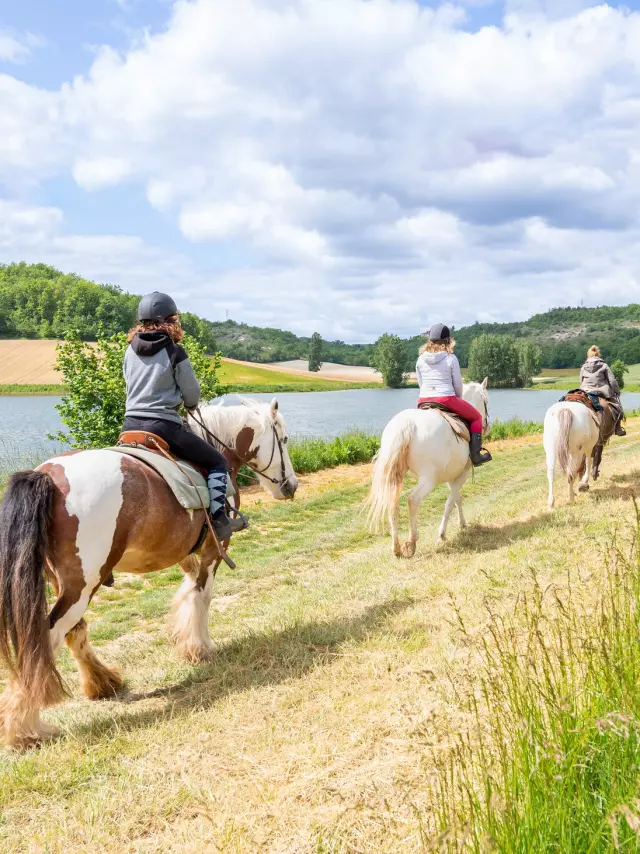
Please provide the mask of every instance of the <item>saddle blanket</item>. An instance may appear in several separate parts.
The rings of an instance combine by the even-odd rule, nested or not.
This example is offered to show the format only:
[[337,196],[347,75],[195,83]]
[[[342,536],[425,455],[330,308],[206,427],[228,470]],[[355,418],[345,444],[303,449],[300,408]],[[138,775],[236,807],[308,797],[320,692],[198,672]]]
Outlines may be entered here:
[[[173,461],[156,452],[139,447],[122,445],[108,449],[113,451],[135,457],[147,464],[157,472],[165,481],[182,507],[187,510],[202,509],[203,505],[208,509],[210,502],[210,496],[206,481],[199,471],[187,462],[180,460]],[[231,498],[236,494],[229,477],[227,489],[227,496]]]
[[419,404],[419,409],[427,410],[430,409],[437,410],[441,416],[445,419],[457,437],[466,443],[470,442],[470,432],[468,426],[464,420],[448,410],[440,404],[427,402]]

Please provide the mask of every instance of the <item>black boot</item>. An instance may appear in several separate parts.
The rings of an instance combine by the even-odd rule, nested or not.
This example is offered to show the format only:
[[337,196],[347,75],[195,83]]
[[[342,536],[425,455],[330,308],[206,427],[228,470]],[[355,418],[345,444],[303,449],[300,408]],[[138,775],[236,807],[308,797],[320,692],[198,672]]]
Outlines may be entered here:
[[247,528],[248,524],[246,517],[242,516],[233,519],[229,518],[223,509],[211,517],[212,522],[216,535],[221,542],[229,540],[232,535]]
[[491,454],[487,451],[482,449],[482,435],[479,433],[472,433],[470,443],[470,455],[473,466],[479,466],[492,460]]
[[627,434],[625,429],[622,424],[623,420],[623,415],[619,415],[621,416],[617,419],[615,430],[615,436],[626,436]]

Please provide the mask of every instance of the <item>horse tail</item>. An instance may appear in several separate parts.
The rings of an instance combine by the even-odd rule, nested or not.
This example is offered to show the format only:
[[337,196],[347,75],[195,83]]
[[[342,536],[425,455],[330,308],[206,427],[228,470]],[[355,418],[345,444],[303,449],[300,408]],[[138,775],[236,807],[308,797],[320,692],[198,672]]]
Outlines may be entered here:
[[396,428],[389,424],[382,435],[381,447],[374,464],[371,488],[366,503],[368,510],[368,523],[371,531],[378,531],[384,529],[384,521],[390,510],[398,504],[403,486],[404,476],[408,469],[408,453],[415,427],[414,422],[407,422]]
[[570,433],[573,422],[573,413],[569,408],[565,407],[560,409],[558,416],[558,431],[556,437],[556,458],[560,467],[568,476],[572,477],[574,473],[571,469],[571,459],[569,443]]
[[61,701],[67,693],[55,664],[47,615],[46,584],[44,573],[44,563],[47,553],[55,484],[47,473],[36,471],[22,471],[16,473],[9,479],[0,508],[0,658],[18,684],[21,700],[31,707],[43,708]]

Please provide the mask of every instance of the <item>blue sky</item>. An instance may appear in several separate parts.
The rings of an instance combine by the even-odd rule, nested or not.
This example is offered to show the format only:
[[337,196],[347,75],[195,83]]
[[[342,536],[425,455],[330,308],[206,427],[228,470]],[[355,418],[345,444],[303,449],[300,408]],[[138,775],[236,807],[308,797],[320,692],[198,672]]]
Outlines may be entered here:
[[361,342],[387,331],[410,335],[439,318],[457,325],[475,320],[517,319],[558,304],[640,302],[640,0],[620,6],[569,0],[463,0],[449,3],[381,0],[108,0],[10,3],[0,1],[0,261],[39,260],[140,293],[156,287],[174,292],[181,305],[216,320],[225,317]]

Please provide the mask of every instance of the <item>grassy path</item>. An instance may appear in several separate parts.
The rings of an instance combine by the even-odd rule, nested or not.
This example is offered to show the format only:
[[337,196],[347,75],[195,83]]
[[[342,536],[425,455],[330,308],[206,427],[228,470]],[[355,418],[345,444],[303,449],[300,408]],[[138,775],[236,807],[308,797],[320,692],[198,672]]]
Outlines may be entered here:
[[546,580],[571,572],[585,577],[598,560],[599,545],[617,525],[624,529],[634,515],[629,495],[640,486],[640,421],[629,421],[629,438],[615,441],[606,453],[603,480],[569,509],[561,483],[556,513],[545,512],[546,482],[540,436],[495,445],[494,463],[480,470],[465,489],[465,511],[471,527],[461,535],[452,519],[448,544],[434,546],[445,493],[441,487],[423,503],[421,537],[413,561],[397,561],[391,556],[389,539],[369,536],[357,511],[368,485],[368,466],[345,468],[307,478],[295,503],[276,504],[254,492],[250,497],[253,528],[239,539],[234,555],[239,571],[220,570],[211,615],[211,631],[218,653],[214,662],[196,667],[180,663],[166,639],[163,622],[182,574],[172,569],[142,579],[120,576],[114,589],[100,591],[88,616],[90,632],[104,659],[122,666],[131,692],[125,701],[91,704],[80,697],[74,672],[65,653],[61,665],[74,690],[74,700],[46,715],[64,727],[65,739],[23,757],[0,752],[0,849],[4,852],[330,852],[409,852],[427,850],[430,822],[428,754],[462,714],[455,704],[455,683],[471,679],[454,621],[453,598],[470,631],[482,629],[484,602],[507,609],[527,583],[532,567]]

